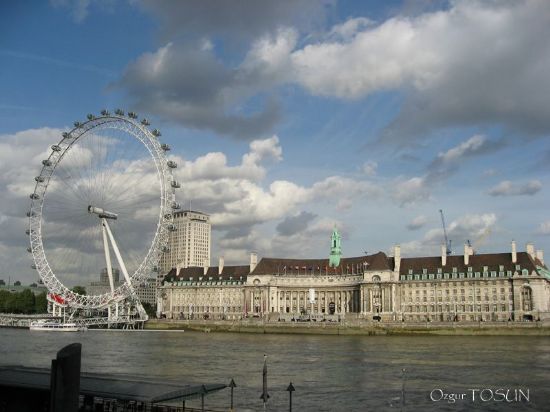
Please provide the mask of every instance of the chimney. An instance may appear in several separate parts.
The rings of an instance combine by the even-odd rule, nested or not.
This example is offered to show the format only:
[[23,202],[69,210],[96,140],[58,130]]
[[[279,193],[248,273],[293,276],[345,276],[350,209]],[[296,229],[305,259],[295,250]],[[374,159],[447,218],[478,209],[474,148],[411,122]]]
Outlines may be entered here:
[[208,261],[209,260],[205,259],[203,265],[203,274],[206,275],[208,271],[209,265],[208,266]]
[[446,247],[443,243],[441,246],[441,265],[444,266],[446,265],[447,256],[446,251]]
[[511,243],[511,251],[512,263],[517,263],[517,255],[516,246],[516,242],[513,240]]
[[544,266],[544,255],[543,250],[537,250],[536,253],[536,257]]
[[533,244],[534,243],[527,243],[526,246],[526,250],[529,255],[534,259],[535,259],[536,255],[535,254],[535,248]]
[[395,272],[399,272],[400,271],[401,255],[401,250],[400,245],[395,245],[394,248],[394,258],[395,266],[394,268]]
[[470,248],[468,244],[464,244],[464,265],[469,265]]
[[253,272],[257,265],[257,253],[255,252],[251,252],[250,257],[250,272]]
[[218,273],[220,275],[222,274],[224,266],[224,256],[220,256],[219,258]]

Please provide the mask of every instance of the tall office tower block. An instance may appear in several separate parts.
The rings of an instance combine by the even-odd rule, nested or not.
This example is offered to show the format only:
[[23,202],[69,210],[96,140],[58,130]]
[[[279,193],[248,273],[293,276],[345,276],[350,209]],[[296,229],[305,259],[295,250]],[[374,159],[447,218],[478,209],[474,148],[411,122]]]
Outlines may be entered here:
[[162,255],[159,274],[160,279],[168,273],[172,268],[179,267],[183,268],[197,266],[210,266],[211,236],[211,231],[210,216],[201,212],[189,210],[179,211],[174,213],[174,224],[177,230],[170,232],[169,243],[169,251]]

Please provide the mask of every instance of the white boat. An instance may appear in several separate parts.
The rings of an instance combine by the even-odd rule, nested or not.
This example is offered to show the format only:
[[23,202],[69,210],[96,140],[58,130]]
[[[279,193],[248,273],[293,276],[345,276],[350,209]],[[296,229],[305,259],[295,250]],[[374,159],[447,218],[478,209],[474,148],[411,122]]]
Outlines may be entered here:
[[42,331],[55,331],[76,332],[82,330],[86,330],[86,327],[79,326],[75,323],[65,323],[53,320],[41,320],[37,321],[30,322],[29,330]]

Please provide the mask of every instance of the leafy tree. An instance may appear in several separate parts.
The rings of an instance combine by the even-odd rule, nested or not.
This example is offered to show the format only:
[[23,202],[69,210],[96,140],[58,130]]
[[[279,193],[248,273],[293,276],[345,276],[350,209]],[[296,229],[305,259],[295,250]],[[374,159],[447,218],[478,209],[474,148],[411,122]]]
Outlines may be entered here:
[[9,312],[8,307],[8,301],[10,297],[11,293],[9,291],[5,290],[0,290],[0,312],[5,312],[5,313]]
[[15,281],[14,284],[14,286],[21,286],[21,282],[19,281]]
[[32,283],[28,286],[36,288],[37,286],[37,284],[36,283]]
[[142,304],[147,314],[151,317],[157,316],[156,315],[156,305],[151,305],[151,304],[146,302],[142,302]]
[[0,290],[0,313],[22,313],[26,314],[37,313],[47,313],[47,304],[46,293],[44,292],[37,296],[36,296],[28,289],[26,289],[21,292],[14,293],[4,290]]
[[22,292],[15,294],[15,313],[20,313],[29,314],[34,312],[35,306],[35,298],[33,293],[28,289],[22,290]]
[[10,313],[20,313],[17,311],[16,302],[17,298],[16,300],[18,294],[8,292],[8,294],[5,303],[5,307],[4,311]]
[[35,297],[35,303],[34,312],[37,313],[46,313],[47,311],[47,297],[46,292],[43,292],[36,296]]
[[0,286],[5,286],[5,281],[2,279],[0,279]]
[[82,295],[86,295],[86,290],[84,286],[74,286],[71,290],[75,293]]

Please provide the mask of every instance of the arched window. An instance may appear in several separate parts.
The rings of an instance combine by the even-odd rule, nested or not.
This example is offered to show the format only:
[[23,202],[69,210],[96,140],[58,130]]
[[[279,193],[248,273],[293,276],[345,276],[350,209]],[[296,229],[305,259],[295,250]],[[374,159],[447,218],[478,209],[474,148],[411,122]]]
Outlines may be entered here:
[[380,282],[381,278],[380,280],[380,276],[376,275],[375,274],[372,278],[372,281],[375,282]]

